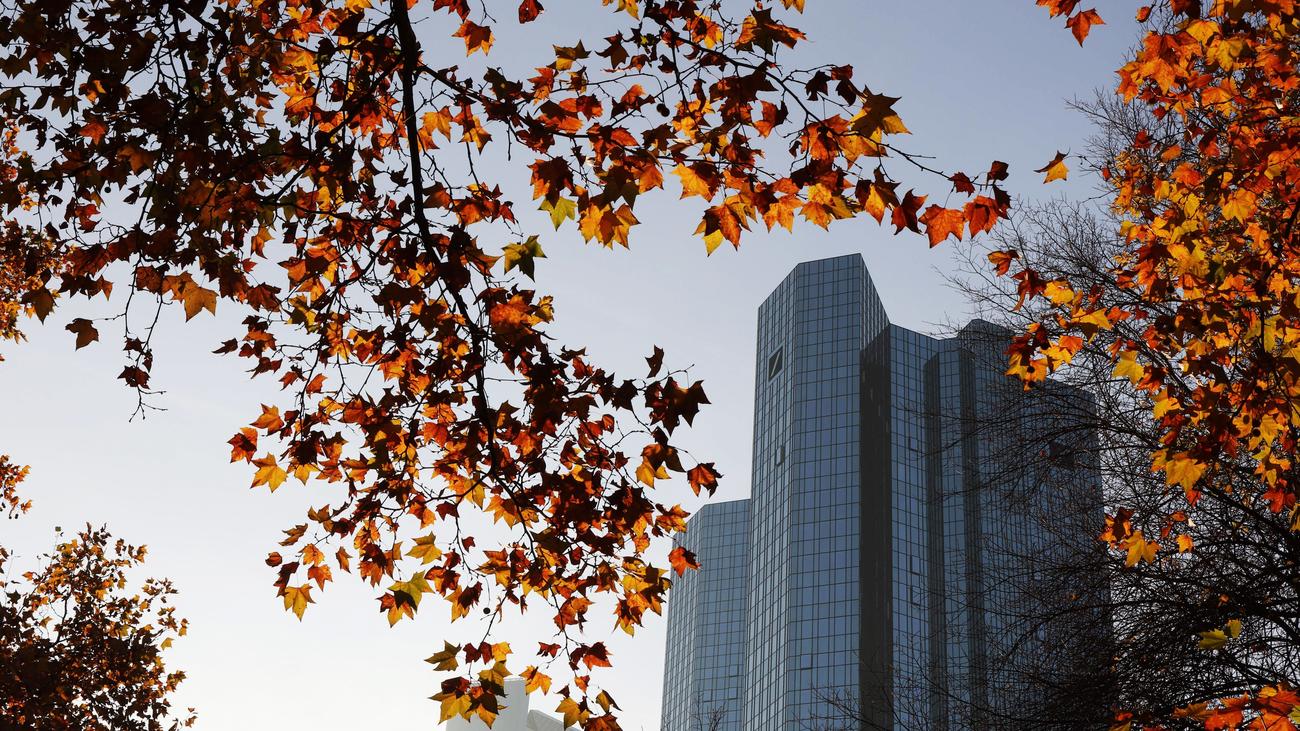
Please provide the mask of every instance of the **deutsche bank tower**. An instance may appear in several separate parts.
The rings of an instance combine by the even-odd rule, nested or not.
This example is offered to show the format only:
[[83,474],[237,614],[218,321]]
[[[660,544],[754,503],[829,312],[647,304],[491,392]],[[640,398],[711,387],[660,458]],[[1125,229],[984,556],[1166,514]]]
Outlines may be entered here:
[[[1052,384],[1028,393],[1003,375],[1009,332],[978,320],[948,339],[932,338],[891,324],[859,255],[800,263],[762,303],[758,315],[751,499],[706,505],[677,541],[696,554],[703,567],[680,578],[669,602],[662,731],[803,731],[810,729],[963,729],[1016,727],[1008,719],[1096,688],[1092,680],[1068,677],[1069,647],[1086,641],[1094,657],[1108,622],[1088,612],[1086,593],[1106,590],[1103,577],[1081,592],[1079,575],[1060,587],[1047,570],[1089,550],[1102,520],[1100,487],[1088,460],[1093,435],[1069,424],[1086,422],[1093,406],[1086,396]],[[1025,630],[1030,615],[1058,618]],[[1059,611],[1071,601],[1081,605],[1077,611]]]

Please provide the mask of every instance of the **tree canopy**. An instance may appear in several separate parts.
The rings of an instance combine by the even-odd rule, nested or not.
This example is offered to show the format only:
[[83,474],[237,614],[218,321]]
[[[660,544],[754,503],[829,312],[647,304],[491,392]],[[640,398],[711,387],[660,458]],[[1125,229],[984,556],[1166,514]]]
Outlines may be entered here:
[[[1040,271],[1013,248],[990,255],[1002,272],[1014,274],[1022,302],[1031,297],[1041,304],[1011,353],[1011,372],[1033,383],[1064,367],[1098,342],[1105,343],[1113,377],[1125,381],[1154,426],[1150,468],[1165,478],[1156,495],[1114,506],[1101,536],[1135,568],[1153,564],[1238,566],[1242,577],[1254,574],[1248,555],[1293,555],[1297,545],[1297,472],[1300,312],[1296,229],[1300,98],[1300,19],[1294,2],[1174,0],[1138,11],[1149,29],[1133,56],[1118,72],[1118,104],[1105,104],[1117,121],[1097,163],[1106,182],[1119,244],[1101,269]],[[1289,613],[1297,594],[1295,560],[1284,560],[1251,587],[1220,575],[1202,585],[1207,594],[1196,631],[1203,650],[1244,658],[1223,686],[1245,691],[1227,698],[1198,697],[1175,716],[1209,728],[1290,729],[1298,721],[1295,667],[1256,672],[1255,663],[1270,668],[1279,656],[1270,646],[1297,641]],[[1168,709],[1130,708],[1121,717],[1136,726],[1159,727]],[[1256,630],[1242,635],[1243,619]]]

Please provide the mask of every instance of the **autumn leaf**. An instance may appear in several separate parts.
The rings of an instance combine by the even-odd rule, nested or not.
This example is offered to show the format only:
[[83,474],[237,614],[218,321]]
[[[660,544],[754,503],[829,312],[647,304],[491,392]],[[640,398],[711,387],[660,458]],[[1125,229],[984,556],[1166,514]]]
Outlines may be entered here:
[[679,576],[684,574],[687,569],[699,569],[699,564],[694,554],[683,547],[679,546],[670,551],[670,563],[673,569]]
[[301,620],[308,604],[314,602],[310,595],[311,587],[309,584],[305,584],[295,587],[285,587],[283,594],[284,608],[290,610]]
[[505,247],[503,259],[505,271],[508,272],[517,267],[520,271],[531,279],[535,278],[534,260],[538,258],[545,258],[537,236],[530,236],[523,242],[509,244]]
[[950,209],[935,205],[930,205],[918,221],[925,225],[928,239],[931,247],[936,246],[951,235],[958,240],[962,239],[966,219],[961,210]]
[[996,251],[989,253],[987,258],[994,265],[996,274],[1000,276],[1008,273],[1012,262],[1018,258],[1018,253],[1013,251]]
[[693,196],[700,196],[707,200],[713,198],[718,185],[717,174],[710,166],[696,164],[690,165],[678,164],[672,172],[680,178],[682,187],[682,198]]
[[1136,362],[1137,353],[1133,351],[1126,351],[1120,354],[1113,372],[1114,376],[1128,379],[1135,384],[1143,378],[1145,374],[1145,370],[1143,366]]
[[490,27],[477,25],[471,21],[465,20],[453,37],[463,38],[466,48],[466,53],[471,54],[477,51],[481,51],[487,55],[494,41],[494,37]]
[[1093,25],[1099,25],[1105,23],[1095,9],[1090,9],[1078,13],[1067,19],[1066,23],[1079,44],[1081,46],[1088,35]]
[[99,334],[97,330],[89,320],[82,318],[75,318],[64,328],[76,335],[75,348],[79,349],[99,339]]
[[536,0],[523,0],[520,4],[518,10],[518,18],[520,23],[528,23],[537,19],[543,10],[543,6]]
[[1208,650],[1216,650],[1221,649],[1227,645],[1228,638],[1225,632],[1220,629],[1215,629],[1199,633],[1200,638],[1198,645],[1201,649]]
[[649,369],[647,376],[649,378],[654,378],[662,366],[664,355],[664,351],[658,346],[653,347],[652,355],[646,358]]
[[283,428],[284,422],[278,407],[261,404],[262,414],[250,425],[256,429],[264,430],[269,433],[278,431]]
[[1054,158],[1047,164],[1043,167],[1036,170],[1036,172],[1046,173],[1044,183],[1049,183],[1055,180],[1059,180],[1066,179],[1068,174],[1068,168],[1065,164],[1066,153],[1057,152]]
[[287,473],[280,467],[275,458],[269,454],[251,461],[257,468],[251,487],[256,487],[265,484],[273,491],[281,485],[287,478]]
[[540,209],[549,213],[552,222],[557,231],[563,220],[576,218],[577,208],[575,201],[560,197],[553,202],[545,199],[541,204]]

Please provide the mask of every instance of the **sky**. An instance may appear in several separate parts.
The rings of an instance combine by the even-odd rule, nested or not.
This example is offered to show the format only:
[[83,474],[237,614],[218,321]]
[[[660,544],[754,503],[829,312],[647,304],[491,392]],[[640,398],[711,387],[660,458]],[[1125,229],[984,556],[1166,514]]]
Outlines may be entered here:
[[[370,591],[356,581],[338,580],[299,621],[282,609],[263,559],[309,504],[329,500],[320,488],[288,484],[274,494],[250,489],[248,466],[230,464],[226,440],[277,396],[272,382],[249,381],[240,362],[208,353],[236,331],[240,315],[228,306],[185,325],[176,307],[165,314],[152,382],[166,392],[146,419],[130,420],[135,398],[114,378],[122,366],[111,335],[77,353],[62,325],[84,312],[76,303],[60,309],[45,325],[27,324],[28,343],[1,348],[0,386],[7,407],[0,419],[0,451],[33,468],[24,490],[36,506],[23,520],[0,523],[0,542],[27,560],[54,544],[54,528],[106,523],[116,535],[149,546],[148,573],[173,578],[192,631],[166,657],[189,674],[175,701],[199,709],[198,730],[308,728],[325,731],[360,728],[435,729],[438,676],[422,660],[455,634],[441,605],[389,629]],[[555,296],[556,321],[550,331],[565,344],[586,345],[594,361],[618,371],[640,373],[653,344],[665,348],[667,363],[703,380],[711,402],[682,440],[695,456],[715,462],[725,477],[714,500],[748,496],[756,310],[763,298],[800,261],[857,252],[863,256],[893,322],[931,333],[965,317],[966,305],[943,281],[963,243],[948,242],[931,251],[920,235],[895,235],[868,219],[745,237],[739,252],[725,246],[709,257],[694,231],[701,208],[671,190],[640,200],[630,249],[586,246],[572,226],[557,232],[536,220],[547,259],[537,261],[537,287]],[[944,169],[980,172],[995,158],[1011,163],[1010,191],[1027,199],[1092,195],[1095,182],[1078,175],[1046,187],[1034,172],[1058,151],[1081,150],[1090,126],[1065,101],[1107,87],[1136,35],[1132,3],[1104,0],[1095,3],[1108,25],[1095,27],[1084,48],[1031,0],[811,0],[797,24],[811,39],[800,59],[850,64],[873,91],[903,98],[894,106],[913,133],[907,148],[933,155]],[[625,730],[656,731],[658,725],[665,622],[655,617],[631,639],[598,618],[588,636],[609,642],[615,667],[601,681],[621,705]],[[611,16],[593,0],[551,0],[541,21],[523,34],[500,27],[492,56],[495,63],[539,65],[545,44],[606,36]],[[527,169],[502,160],[496,177],[511,180],[519,210],[528,210]],[[536,642],[546,622],[519,622],[506,630],[513,641]],[[659,497],[692,508],[701,504],[679,481]],[[918,181],[941,194],[939,181]]]

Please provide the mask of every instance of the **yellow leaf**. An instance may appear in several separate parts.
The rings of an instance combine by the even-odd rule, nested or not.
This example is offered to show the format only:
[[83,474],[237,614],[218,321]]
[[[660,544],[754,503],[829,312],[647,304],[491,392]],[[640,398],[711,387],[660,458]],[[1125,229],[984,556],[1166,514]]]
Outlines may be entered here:
[[1074,299],[1075,293],[1068,283],[1059,280],[1055,280],[1047,283],[1044,293],[1053,303],[1059,306],[1071,303]]
[[648,486],[653,487],[656,479],[669,479],[670,476],[662,464],[657,468],[653,467],[648,460],[644,460],[636,471],[636,475],[639,480]]
[[680,178],[682,186],[682,198],[697,195],[707,200],[713,198],[715,182],[710,180],[706,177],[707,171],[703,174],[694,167],[679,163],[672,172]]
[[1126,541],[1127,551],[1126,566],[1131,567],[1136,566],[1139,562],[1154,563],[1158,546],[1154,541],[1147,541],[1139,529],[1133,533]]
[[1223,648],[1228,643],[1228,638],[1223,630],[1216,629],[1199,633],[1200,639],[1198,644],[1201,649],[1210,650],[1215,650]]
[[547,674],[543,673],[535,666],[528,666],[521,675],[526,681],[526,692],[531,693],[535,692],[539,690],[543,693],[549,693],[551,685],[551,679]]
[[422,118],[422,131],[431,136],[434,131],[441,133],[446,139],[451,139],[451,130],[452,116],[449,108],[445,107],[440,110],[432,112],[426,112]]
[[1184,452],[1176,454],[1163,465],[1168,485],[1180,485],[1185,491],[1193,489],[1205,470],[1207,466],[1197,461]]
[[182,297],[187,322],[201,311],[206,310],[215,315],[216,303],[216,292],[196,285],[185,287]]
[[1089,328],[1096,328],[1108,330],[1112,327],[1112,323],[1104,310],[1099,309],[1090,312],[1082,316],[1074,318],[1073,324],[1083,327],[1086,331]]
[[415,545],[407,552],[407,556],[420,559],[423,564],[431,563],[441,557],[442,553],[436,544],[436,539],[433,533],[425,536],[421,536],[415,539]]
[[311,588],[309,584],[305,584],[298,587],[286,587],[284,591],[284,607],[294,612],[300,620],[304,614],[307,604],[315,602],[310,596]]
[[253,460],[253,464],[258,467],[253,480],[251,487],[257,487],[265,483],[273,491],[281,485],[287,477],[287,473],[279,467],[274,457],[268,454],[261,458]]
[[1203,45],[1214,35],[1218,33],[1220,28],[1218,23],[1211,20],[1199,19],[1193,21],[1186,26],[1185,31]]
[[1046,173],[1044,183],[1049,183],[1055,180],[1062,180],[1067,178],[1068,172],[1068,168],[1065,164],[1066,153],[1058,151],[1055,157],[1043,167],[1035,171]]
[[561,700],[559,705],[556,710],[563,716],[563,722],[565,727],[578,726],[590,712],[584,712],[572,698],[565,697]]
[[458,666],[458,662],[457,657],[460,651],[460,647],[444,641],[444,649],[425,659],[425,662],[435,665],[435,670],[442,671],[448,671],[455,670]]
[[1136,362],[1137,353],[1134,351],[1126,351],[1121,353],[1115,367],[1112,376],[1128,378],[1134,384],[1138,383],[1145,375],[1145,370],[1143,366]]
[[576,218],[577,208],[575,201],[560,197],[553,203],[544,199],[538,209],[549,213],[552,223],[557,230],[565,219],[572,219]]
[[1225,218],[1232,219],[1244,223],[1255,213],[1257,197],[1255,193],[1245,189],[1236,189],[1222,206],[1222,213]]
[[534,260],[538,258],[546,258],[538,241],[538,236],[530,236],[523,242],[509,244],[504,249],[504,269],[507,273],[518,266],[519,270],[531,279],[534,278]]
[[1158,419],[1170,411],[1181,409],[1181,406],[1177,400],[1163,391],[1162,391],[1159,397],[1156,398],[1153,404],[1153,416]]

